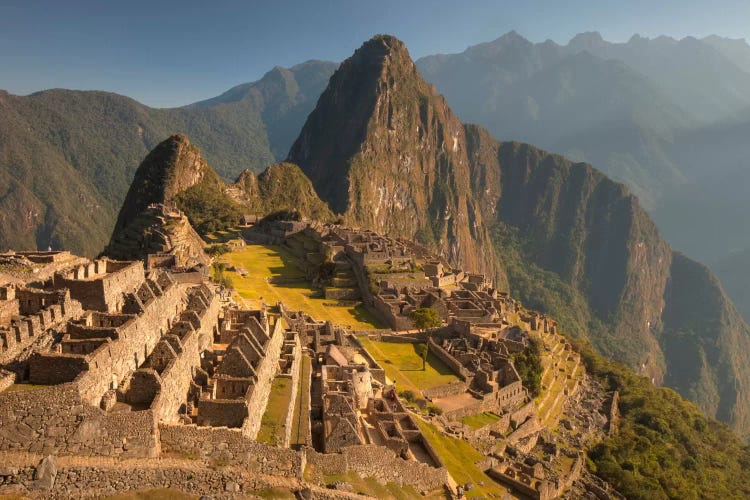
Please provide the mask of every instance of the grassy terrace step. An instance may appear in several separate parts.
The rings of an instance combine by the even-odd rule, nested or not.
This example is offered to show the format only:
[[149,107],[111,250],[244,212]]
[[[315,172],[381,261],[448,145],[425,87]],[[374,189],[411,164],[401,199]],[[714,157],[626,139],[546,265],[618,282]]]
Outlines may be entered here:
[[274,304],[280,300],[288,308],[295,311],[303,310],[317,320],[330,320],[334,323],[360,330],[382,328],[381,324],[360,304],[352,306],[336,305],[335,301],[325,299],[305,281],[285,284],[274,284],[267,281],[272,277],[295,278],[305,278],[304,274],[298,267],[299,260],[287,249],[281,246],[249,245],[243,248],[221,256],[220,261],[246,270],[247,274],[244,278],[235,272],[227,272],[233,282],[234,287],[242,298],[250,301],[250,305],[257,306],[260,299],[269,304]]
[[266,409],[261,421],[261,426],[258,434],[256,440],[265,443],[276,446],[283,445],[285,432],[284,425],[285,424],[290,400],[294,395],[292,392],[292,382],[291,378],[277,377],[273,380]]
[[444,385],[459,379],[453,371],[438,358],[429,352],[427,359],[426,369],[422,371],[422,359],[415,349],[415,344],[407,343],[398,343],[374,341],[366,337],[359,337],[362,344],[384,369],[388,378],[396,381],[399,390],[409,389],[418,394],[420,390]]
[[307,440],[307,432],[310,424],[309,417],[309,409],[306,413],[302,410],[310,407],[310,394],[309,390],[310,386],[312,371],[311,359],[307,355],[303,355],[300,364],[300,381],[296,398],[291,434],[290,446],[293,448],[296,446],[311,445]]
[[[504,498],[508,491],[489,477],[475,464],[485,457],[467,442],[460,439],[447,436],[441,432],[434,426],[426,422],[420,418],[416,418],[419,427],[425,437],[429,441],[455,481],[462,485],[470,481],[475,486],[468,494],[468,498],[485,498],[493,496]],[[478,485],[483,482],[483,486]]]
[[477,414],[468,416],[461,418],[461,422],[470,427],[474,429],[479,429],[500,420],[501,417],[491,412],[484,412]]

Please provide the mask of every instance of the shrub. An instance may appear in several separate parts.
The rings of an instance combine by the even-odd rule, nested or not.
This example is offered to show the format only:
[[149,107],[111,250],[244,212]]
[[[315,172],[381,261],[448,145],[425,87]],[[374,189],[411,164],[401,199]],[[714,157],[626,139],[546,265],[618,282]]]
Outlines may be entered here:
[[415,395],[413,391],[409,390],[404,390],[399,393],[399,396],[409,402],[413,402],[415,399]]

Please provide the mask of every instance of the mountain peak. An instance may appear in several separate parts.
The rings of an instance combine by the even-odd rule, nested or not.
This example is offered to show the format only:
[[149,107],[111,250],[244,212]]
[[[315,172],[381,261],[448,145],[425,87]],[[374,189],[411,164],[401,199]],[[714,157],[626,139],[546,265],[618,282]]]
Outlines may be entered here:
[[334,74],[290,151],[288,159],[302,168],[323,200],[349,223],[399,237],[413,238],[439,252],[449,261],[470,268],[493,272],[489,256],[489,236],[480,224],[481,214],[469,198],[469,176],[466,140],[463,126],[434,87],[423,80],[402,41],[388,35],[378,35],[363,44]]
[[218,177],[208,165],[201,155],[200,149],[191,143],[186,134],[177,133],[158,144],[146,157],[137,169],[132,183],[118,217],[116,229],[121,229],[127,226],[133,219],[150,205],[156,203],[164,203],[173,201],[176,195],[194,185],[208,178],[219,180]]
[[394,36],[385,34],[379,34],[364,42],[347,61],[357,64],[380,64],[388,59],[393,60],[408,60],[411,64],[411,58],[405,44],[400,40]]
[[570,48],[578,50],[588,50],[601,47],[607,43],[599,32],[595,31],[590,31],[577,34],[569,41],[568,46]]

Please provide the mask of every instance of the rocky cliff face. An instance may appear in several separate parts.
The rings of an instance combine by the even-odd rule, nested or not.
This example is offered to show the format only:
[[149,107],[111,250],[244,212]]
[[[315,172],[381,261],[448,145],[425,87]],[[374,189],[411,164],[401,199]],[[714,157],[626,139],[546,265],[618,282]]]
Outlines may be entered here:
[[115,233],[125,228],[142,212],[151,204],[174,202],[177,194],[204,181],[209,182],[220,182],[217,176],[202,157],[199,148],[192,144],[184,134],[176,134],[163,141],[149,153],[138,168],[119,214],[115,228]]
[[[655,383],[672,387],[696,403],[710,416],[729,422],[742,436],[750,432],[750,393],[745,382],[750,375],[750,330],[707,268],[673,251],[635,198],[624,186],[609,179],[587,164],[573,162],[526,144],[496,141],[479,127],[467,126],[467,132],[473,191],[484,211],[485,220],[516,230],[525,266],[533,266],[554,274],[556,280],[585,301],[586,315],[581,322],[588,331],[567,333],[585,336],[601,351],[628,364]],[[545,309],[574,308],[563,300],[557,289],[549,287],[532,291],[544,299],[538,304]],[[519,286],[511,275],[511,290]]]
[[281,211],[297,211],[304,217],[315,220],[324,221],[331,220],[333,215],[326,203],[319,198],[311,182],[296,164],[283,162],[269,167],[257,176],[250,170],[243,171],[229,191],[235,200],[247,207],[248,213],[262,216]]
[[343,215],[348,223],[363,226],[392,235],[412,238],[439,252],[445,258],[468,269],[480,269],[497,276],[491,243],[479,209],[473,201],[469,184],[469,165],[463,126],[450,110],[444,98],[422,79],[402,42],[390,36],[378,36],[363,44],[334,74],[289,153],[289,161],[297,163],[311,180],[316,190],[335,212]]
[[186,216],[178,208],[181,201],[179,195],[195,188],[222,196],[225,186],[218,176],[202,157],[199,149],[184,134],[176,134],[163,141],[149,153],[138,168],[119,215],[109,243],[104,253],[111,257],[121,259],[143,259],[150,253],[171,253],[175,255],[179,266],[191,266],[197,264],[205,264],[209,261],[203,249],[204,244]]
[[462,125],[434,89],[422,80],[401,41],[382,35],[366,43],[337,70],[290,152],[289,159],[299,164],[323,199],[349,222],[390,234],[415,238],[466,269],[497,270],[496,275],[509,277],[508,287],[525,301],[530,294],[536,307],[566,319],[581,330],[567,333],[587,337],[601,351],[627,363],[657,383],[667,383],[697,403],[708,415],[728,421],[742,435],[749,434],[750,396],[741,381],[750,379],[750,363],[734,350],[750,342],[748,329],[711,275],[702,266],[673,253],[633,194],[587,164],[572,162],[529,145],[512,142],[500,143],[479,127]]

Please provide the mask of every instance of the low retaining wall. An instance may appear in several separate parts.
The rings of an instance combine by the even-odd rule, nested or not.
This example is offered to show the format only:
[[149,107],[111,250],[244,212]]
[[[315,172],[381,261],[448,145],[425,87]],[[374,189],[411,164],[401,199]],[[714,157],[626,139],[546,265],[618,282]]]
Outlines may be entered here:
[[0,451],[27,451],[32,453],[65,455],[72,454],[94,456],[126,456],[139,457],[156,456],[159,452],[159,439],[155,414],[150,410],[131,412],[107,413],[83,402],[75,383],[71,383],[39,389],[0,393]]
[[305,455],[291,450],[262,444],[243,436],[241,430],[215,427],[200,427],[193,425],[183,425],[159,424],[162,452],[190,458],[206,458],[229,464],[241,465],[254,472],[287,477],[301,478],[305,467]]
[[341,453],[329,454],[323,454],[307,449],[307,462],[315,467],[320,474],[327,475],[342,474],[348,471],[354,472],[363,478],[372,477],[385,482],[392,482],[401,487],[410,485],[422,492],[426,492],[439,488],[448,483],[448,472],[444,467],[436,468],[420,462],[403,459],[387,448],[373,445],[361,445],[342,448]]
[[448,384],[426,389],[422,389],[421,391],[424,397],[428,399],[442,398],[463,393],[466,392],[467,386],[465,382],[453,381]]

